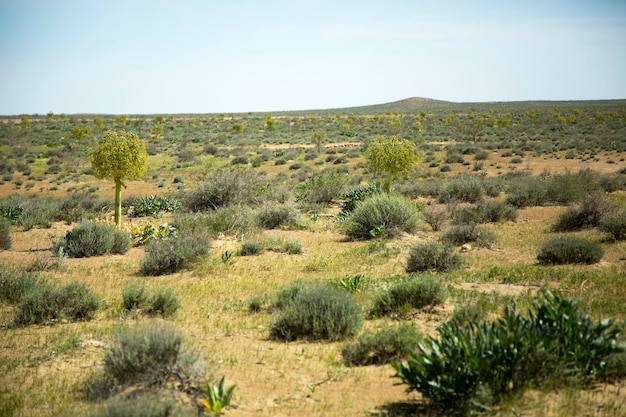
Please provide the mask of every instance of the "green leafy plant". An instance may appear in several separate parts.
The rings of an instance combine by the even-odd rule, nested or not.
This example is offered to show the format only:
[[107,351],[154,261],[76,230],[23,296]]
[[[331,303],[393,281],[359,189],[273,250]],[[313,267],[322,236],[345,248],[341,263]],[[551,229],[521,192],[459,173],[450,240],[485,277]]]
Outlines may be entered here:
[[379,193],[371,196],[359,204],[342,225],[343,231],[347,236],[353,239],[367,240],[376,237],[391,237],[396,236],[403,232],[409,233],[415,231],[419,223],[418,212],[418,208],[409,200],[402,196],[385,193]]
[[209,383],[208,382],[205,388],[205,397],[198,400],[200,405],[210,412],[220,415],[224,408],[228,407],[232,400],[237,385],[235,384],[227,388],[226,387],[226,383],[225,376],[223,376],[220,381],[219,385],[216,386]]
[[337,286],[342,289],[346,290],[352,293],[360,292],[361,283],[362,284],[366,282],[365,276],[361,274],[353,275],[343,278],[339,279],[337,282]]
[[448,244],[444,244],[437,242],[431,242],[414,246],[410,250],[406,267],[406,271],[410,273],[431,271],[438,272],[446,272],[458,269],[462,266],[463,260],[461,256],[454,251],[454,247]]
[[447,322],[438,328],[439,338],[431,337],[404,361],[393,364],[397,377],[408,386],[409,391],[416,390],[445,411],[464,414],[487,409],[526,387],[553,386],[586,382],[610,373],[606,360],[610,355],[624,350],[624,346],[617,343],[618,336],[626,323],[615,323],[614,319],[602,320],[596,324],[584,313],[579,310],[579,302],[545,291],[540,298],[534,300],[527,316],[519,314],[514,303],[513,308],[506,307],[501,318],[492,322],[470,323],[463,326],[455,321]]
[[603,255],[604,251],[601,246],[597,243],[575,237],[557,237],[544,242],[537,255],[537,259],[539,263],[544,265],[575,264],[591,264],[599,262]]
[[339,340],[354,335],[362,325],[363,315],[361,310],[350,293],[341,290],[329,285],[320,284],[314,285],[301,284],[292,287],[281,296],[282,302],[273,304],[280,306],[275,319],[270,327],[270,336],[274,339],[286,341],[292,341],[297,339],[320,340]]
[[162,213],[169,213],[174,212],[180,209],[181,205],[179,201],[175,199],[156,195],[149,195],[135,199],[132,203],[132,217],[151,216],[158,218],[162,216]]
[[356,366],[379,365],[390,363],[393,361],[405,359],[417,348],[422,336],[409,324],[404,323],[398,326],[389,326],[375,332],[366,331],[357,338],[357,340],[344,343],[341,350],[344,361],[348,366]]
[[294,187],[293,192],[298,202],[306,202],[315,204],[319,204],[323,203],[328,204],[337,199],[343,194],[346,185],[349,179],[348,175],[331,170],[325,170],[318,174],[314,174],[301,183]]
[[411,171],[419,158],[416,147],[412,141],[402,139],[395,135],[391,136],[378,135],[369,144],[365,156],[370,166],[374,172],[384,173],[386,177],[383,188],[386,192],[390,192],[392,182],[400,175]]
[[378,317],[401,314],[413,309],[418,309],[443,303],[447,297],[447,292],[446,288],[441,281],[432,277],[404,277],[391,285],[387,288],[381,290],[374,296],[373,305],[370,311],[370,316],[374,317]]
[[349,214],[353,212],[356,207],[358,203],[364,200],[368,197],[375,193],[382,191],[382,188],[380,184],[376,182],[368,184],[361,185],[346,192],[343,197],[344,201],[341,208],[342,209],[340,215],[341,217],[345,217]]

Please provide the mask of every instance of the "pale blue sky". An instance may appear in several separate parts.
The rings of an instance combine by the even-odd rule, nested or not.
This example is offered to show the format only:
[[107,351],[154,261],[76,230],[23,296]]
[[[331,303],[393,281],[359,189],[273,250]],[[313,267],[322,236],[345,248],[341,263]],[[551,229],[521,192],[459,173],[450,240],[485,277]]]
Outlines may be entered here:
[[319,109],[383,103],[416,96],[459,102],[533,100],[626,99],[626,0],[475,0],[389,1],[347,0],[316,1],[208,0],[0,0],[0,114],[91,113],[204,113]]

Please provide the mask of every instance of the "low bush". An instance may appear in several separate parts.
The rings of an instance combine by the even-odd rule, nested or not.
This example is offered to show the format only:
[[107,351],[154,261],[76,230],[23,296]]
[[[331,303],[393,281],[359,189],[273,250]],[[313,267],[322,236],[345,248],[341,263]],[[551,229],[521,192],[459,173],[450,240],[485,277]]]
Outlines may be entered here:
[[458,246],[468,243],[474,243],[480,247],[491,247],[497,242],[497,236],[495,232],[487,228],[478,226],[472,223],[470,224],[454,225],[447,230],[441,238],[443,242],[446,242]]
[[0,301],[14,304],[19,302],[21,298],[35,286],[39,284],[39,277],[35,274],[26,272],[2,266],[0,266]]
[[615,241],[619,241],[626,240],[626,211],[619,213],[610,213],[601,218],[599,224],[599,230],[603,232],[608,234],[610,240]]
[[130,247],[130,233],[116,229],[113,225],[88,221],[82,221],[54,244],[52,249],[54,253],[58,253],[61,248],[68,257],[80,258],[83,257],[100,256],[109,253],[125,253]]
[[103,199],[92,193],[84,193],[77,192],[63,196],[56,204],[53,220],[58,221],[63,221],[68,225],[72,223],[87,219],[92,219],[105,212],[113,206],[113,202],[106,199]]
[[444,206],[429,205],[425,207],[423,214],[424,221],[429,225],[430,225],[433,231],[440,231],[443,224],[450,216],[448,208]]
[[447,183],[444,186],[439,195],[439,202],[444,203],[452,201],[458,201],[462,202],[475,203],[483,198],[485,192],[482,181],[479,177],[464,175],[452,179]]
[[344,201],[341,208],[341,216],[346,216],[354,211],[358,203],[364,200],[368,197],[375,193],[378,193],[382,191],[382,186],[378,183],[371,183],[369,184],[361,185],[354,188],[345,193],[343,197]]
[[343,230],[346,235],[353,239],[365,240],[377,237],[391,237],[396,236],[403,232],[410,233],[415,231],[419,223],[418,210],[410,200],[403,196],[384,193],[378,193],[371,196],[359,204],[355,209],[348,217],[343,225]]
[[425,307],[438,305],[444,302],[447,297],[447,290],[440,280],[434,279],[431,277],[408,277],[400,280],[389,287],[378,292],[373,299],[373,306],[370,312],[371,317],[381,317],[391,315],[403,314],[412,309],[420,309]]
[[180,209],[181,205],[179,201],[173,198],[155,195],[147,195],[147,196],[135,198],[132,202],[132,209],[131,214],[133,217],[152,216],[157,218],[162,216],[163,213],[169,213],[177,211]]
[[351,366],[384,365],[395,361],[406,359],[412,352],[416,350],[421,339],[421,335],[409,324],[402,324],[398,326],[390,326],[375,332],[366,331],[358,337],[356,341],[351,342],[347,342],[343,345],[341,350],[342,356],[346,365]]
[[431,271],[436,272],[446,272],[458,269],[462,266],[463,262],[461,255],[455,252],[453,246],[436,242],[431,242],[414,246],[410,250],[407,262],[406,271],[410,273]]
[[215,210],[221,207],[239,204],[254,205],[260,203],[263,199],[264,195],[269,187],[267,181],[263,180],[260,175],[253,170],[239,167],[221,169],[215,172],[195,190],[188,192],[183,198],[183,204],[189,211],[196,212],[211,210]]
[[293,192],[297,201],[318,204],[323,203],[328,204],[342,196],[346,185],[348,183],[349,177],[346,175],[333,170],[325,170],[318,174],[314,174],[303,182],[294,187]]
[[207,254],[209,242],[203,235],[193,235],[177,236],[170,239],[154,241],[150,242],[146,247],[146,255],[140,265],[140,271],[142,275],[149,276],[156,276],[174,273],[188,267],[194,261],[198,258]]
[[[122,398],[114,397],[107,401],[103,408],[88,415],[90,417],[168,417],[178,415],[184,415],[181,406],[176,404],[174,397],[164,396],[158,392],[150,394],[134,395],[133,398]],[[186,410],[187,413],[191,413],[191,410]]]
[[604,253],[602,247],[597,243],[574,237],[558,237],[546,241],[541,247],[537,256],[538,262],[543,265],[578,264],[591,264],[599,262]]
[[63,311],[62,317],[74,320],[85,320],[92,319],[96,312],[100,309],[103,304],[103,300],[82,283],[74,281],[61,288],[58,298]]
[[561,232],[577,231],[586,228],[590,228],[597,227],[603,217],[613,211],[614,207],[607,202],[606,198],[599,194],[595,193],[585,197],[580,203],[570,207],[558,217],[557,221],[551,227],[552,231]]
[[17,310],[14,319],[15,324],[22,326],[34,324],[43,324],[55,319],[84,320],[91,319],[102,305],[104,301],[83,284],[76,282],[72,282],[59,289],[48,282],[41,280],[32,285],[19,299]]
[[303,246],[301,241],[297,239],[293,238],[295,239],[289,239],[284,242],[284,250],[289,254],[302,254],[303,252]]
[[256,221],[259,226],[266,229],[275,229],[283,225],[286,225],[294,223],[297,215],[295,208],[291,205],[274,203],[265,205],[256,211]]
[[145,286],[142,284],[134,283],[126,286],[122,289],[122,302],[124,309],[128,311],[140,308],[147,302],[148,296]]
[[286,297],[282,307],[277,313],[275,318],[270,327],[270,336],[274,339],[286,341],[292,341],[297,339],[337,341],[355,335],[361,327],[363,322],[363,315],[361,310],[350,293],[341,290],[329,285],[318,284],[316,285],[307,285],[293,292],[291,301]]
[[147,313],[154,315],[160,315],[164,317],[170,317],[174,315],[182,305],[182,303],[178,295],[170,288],[163,288],[161,287],[152,295],[148,298],[147,303],[148,304]]
[[258,240],[252,240],[243,242],[237,253],[240,256],[253,256],[260,255],[265,250],[265,246],[263,242]]
[[10,233],[10,222],[4,218],[0,216],[0,250],[6,250],[10,249],[12,245],[12,241]]
[[579,301],[565,299],[546,290],[539,299],[535,299],[527,315],[519,314],[515,306],[505,308],[501,318],[492,322],[470,323],[463,326],[452,320],[438,327],[439,338],[430,337],[427,343],[419,345],[406,361],[393,363],[397,377],[408,386],[408,391],[417,391],[445,412],[464,415],[486,409],[529,387],[557,387],[567,384],[579,384],[588,382],[611,373],[607,360],[613,353],[624,351],[624,346],[619,344],[617,339],[625,323],[615,324],[614,320],[603,320],[595,325],[588,315],[579,310]]
[[[155,383],[161,384],[166,380],[175,376],[180,369],[185,369],[185,361],[182,336],[175,330],[174,326],[166,323],[155,323],[151,323],[138,326],[125,328],[117,334],[109,350],[104,355],[104,380],[108,382],[123,386],[129,384],[141,382],[149,386]],[[95,387],[91,386],[87,388],[90,391]]]

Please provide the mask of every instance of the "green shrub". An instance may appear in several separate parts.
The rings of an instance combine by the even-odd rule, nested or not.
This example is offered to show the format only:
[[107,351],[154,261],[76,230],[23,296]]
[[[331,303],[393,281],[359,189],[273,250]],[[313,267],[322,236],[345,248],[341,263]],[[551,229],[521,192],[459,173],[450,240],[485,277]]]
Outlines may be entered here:
[[445,242],[458,246],[468,243],[475,243],[480,247],[492,247],[497,240],[497,236],[495,232],[489,229],[472,224],[464,224],[462,225],[454,225],[447,230],[441,238]]
[[341,352],[346,365],[351,366],[381,365],[390,363],[394,361],[405,359],[417,348],[422,336],[409,324],[402,324],[399,326],[390,326],[382,329],[376,332],[371,332],[367,331],[362,334],[353,342],[346,342],[342,347]]
[[295,239],[289,239],[285,241],[284,246],[284,250],[289,254],[302,254],[303,252],[303,248],[302,243],[300,240],[293,238]]
[[625,323],[615,324],[614,320],[603,320],[596,324],[585,314],[578,310],[579,301],[562,298],[547,291],[539,299],[535,299],[527,317],[518,313],[515,306],[506,308],[501,318],[493,322],[471,323],[463,326],[454,321],[447,322],[438,328],[439,338],[430,337],[426,344],[420,344],[406,361],[393,363],[397,375],[410,391],[416,390],[446,412],[464,414],[483,410],[528,387],[557,387],[563,384],[583,383],[610,373],[606,360],[612,354],[623,351],[624,347],[617,343],[617,338]]
[[444,302],[447,296],[447,290],[440,280],[434,279],[430,277],[424,278],[418,277],[400,279],[389,287],[378,292],[373,299],[373,306],[370,312],[371,317],[380,317],[395,314],[401,314],[413,309],[419,309],[429,306],[439,305]]
[[0,301],[11,303],[18,303],[22,297],[34,287],[39,284],[39,279],[36,274],[20,271],[6,267],[0,265]]
[[599,230],[609,235],[609,240],[618,241],[626,240],[626,211],[619,213],[610,213],[601,218],[599,225]]
[[481,179],[474,176],[465,175],[454,178],[444,185],[439,196],[439,201],[443,203],[447,202],[456,201],[474,203],[482,199],[484,195],[484,187]]
[[295,293],[293,300],[280,309],[270,328],[270,336],[274,339],[286,341],[292,341],[297,339],[337,341],[356,334],[362,325],[363,321],[363,315],[361,310],[350,293],[341,290],[328,285],[319,284],[306,286]]
[[244,206],[232,205],[234,206],[222,207],[207,212],[190,214],[180,214],[175,217],[171,225],[178,230],[180,235],[189,234],[204,234],[216,237],[221,234],[237,236],[251,231],[256,228],[256,223],[253,210],[249,207]]
[[63,317],[75,320],[81,320],[92,319],[96,312],[100,309],[103,304],[103,300],[92,292],[88,287],[81,283],[75,281],[68,284],[60,290],[58,298],[63,310]]
[[505,203],[509,204],[514,207],[519,208],[538,206],[541,206],[545,204],[547,200],[547,193],[546,180],[534,177],[520,177],[511,183],[509,190],[505,198]]
[[92,193],[85,193],[75,192],[62,197],[55,205],[55,211],[53,216],[53,220],[58,221],[63,221],[68,225],[75,222],[90,218],[94,218],[108,209],[113,206],[113,202],[103,199]]
[[260,227],[268,229],[275,229],[283,225],[294,223],[296,218],[297,213],[294,207],[288,204],[280,204],[276,203],[274,204],[268,204],[259,209],[256,214],[256,222]]
[[375,237],[392,237],[404,232],[410,233],[416,230],[419,223],[417,208],[410,200],[402,196],[383,193],[377,193],[362,201],[348,217],[344,224],[344,233],[352,239],[358,239],[362,240],[371,239]]
[[269,186],[267,182],[262,180],[260,176],[253,170],[237,167],[221,169],[215,172],[202,184],[197,189],[186,194],[183,199],[183,203],[186,208],[193,212],[212,210],[231,205],[240,204],[254,205],[260,203]]
[[160,315],[164,317],[170,317],[174,315],[182,305],[181,301],[177,294],[170,288],[166,289],[164,288],[160,288],[147,300],[148,308],[148,313],[154,315]]
[[296,297],[305,289],[312,284],[308,284],[302,281],[297,280],[293,282],[282,288],[278,292],[275,296],[272,302],[272,307],[279,310],[284,309],[293,302]]
[[148,296],[145,286],[142,284],[134,283],[126,286],[122,289],[122,302],[125,310],[131,311],[129,310],[137,309],[141,307],[147,302]]
[[558,217],[556,223],[552,225],[552,231],[559,232],[577,231],[586,228],[590,228],[597,227],[603,217],[615,209],[606,200],[602,195],[595,193],[584,197],[581,203],[570,207]]
[[98,256],[113,252],[118,253],[125,253],[130,247],[130,233],[116,229],[115,226],[109,224],[86,221],[82,221],[53,245],[53,252],[57,254],[60,248],[67,256],[76,258],[85,257]]
[[158,217],[162,216],[162,213],[169,213],[174,212],[180,209],[181,205],[179,201],[175,199],[156,195],[147,195],[147,196],[136,198],[132,201],[132,210],[131,215],[135,217],[149,216]]
[[263,242],[256,240],[249,241],[243,242],[240,248],[237,253],[240,256],[251,256],[260,255],[265,250],[265,246]]
[[10,249],[12,245],[12,241],[10,233],[10,222],[4,218],[0,216],[0,250],[6,250]]
[[194,235],[187,235],[185,236],[178,236],[170,239],[154,241],[150,242],[146,247],[146,255],[140,265],[140,271],[142,275],[149,276],[156,276],[174,273],[188,267],[194,261],[198,258],[207,254],[209,244],[208,240],[202,236]]
[[22,203],[22,207],[23,209],[16,223],[26,231],[30,230],[35,227],[42,226],[40,227],[50,228],[57,210],[58,202],[50,198],[32,198]]
[[180,415],[175,412],[177,407],[175,399],[158,393],[135,395],[131,398],[123,398],[115,397],[107,401],[103,408],[93,413],[89,414],[89,417],[169,417],[175,415]]
[[557,237],[544,242],[538,253],[537,258],[540,264],[546,265],[561,264],[591,264],[599,262],[604,253],[602,247],[597,243],[574,237]]
[[57,288],[45,281],[40,281],[20,298],[16,313],[14,317],[15,324],[21,326],[46,323],[52,320],[61,318],[63,314],[60,297],[60,293]]
[[502,202],[491,200],[478,204],[477,209],[481,223],[486,222],[493,223],[507,221],[516,221],[518,214],[516,208],[509,204]]
[[182,358],[183,337],[175,330],[173,325],[158,322],[135,327],[124,328],[115,338],[109,351],[104,354],[104,373],[121,385],[138,382],[158,382],[173,374],[176,370],[176,366]]
[[301,183],[294,187],[293,192],[298,202],[306,202],[314,204],[328,204],[342,196],[346,185],[349,179],[348,175],[332,170],[325,170],[320,173],[314,174]]
[[406,271],[410,273],[431,271],[438,272],[446,272],[458,269],[462,266],[463,260],[460,254],[456,253],[451,245],[434,242],[431,242],[414,246],[410,250],[407,262]]
[[380,184],[376,182],[359,186],[352,189],[345,193],[343,197],[344,201],[341,208],[341,216],[346,216],[354,211],[358,203],[364,200],[369,197],[373,194],[381,192],[382,188]]

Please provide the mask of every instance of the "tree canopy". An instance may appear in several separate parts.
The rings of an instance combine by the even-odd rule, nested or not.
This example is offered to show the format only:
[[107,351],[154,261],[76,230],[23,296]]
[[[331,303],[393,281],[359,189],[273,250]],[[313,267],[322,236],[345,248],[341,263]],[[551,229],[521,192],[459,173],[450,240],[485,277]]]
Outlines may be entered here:
[[115,201],[115,222],[119,227],[121,224],[121,187],[125,186],[124,181],[128,179],[139,179],[146,173],[147,167],[147,154],[144,144],[135,133],[124,131],[117,132],[112,130],[106,130],[97,145],[91,156],[92,170],[93,175],[101,179],[110,178],[114,180],[116,186]]
[[370,144],[365,154],[370,166],[374,172],[383,173],[387,175],[387,179],[383,187],[386,191],[390,190],[392,180],[399,175],[410,172],[413,168],[418,159],[418,154],[414,143],[406,139],[402,139],[395,135],[391,136],[377,135]]

